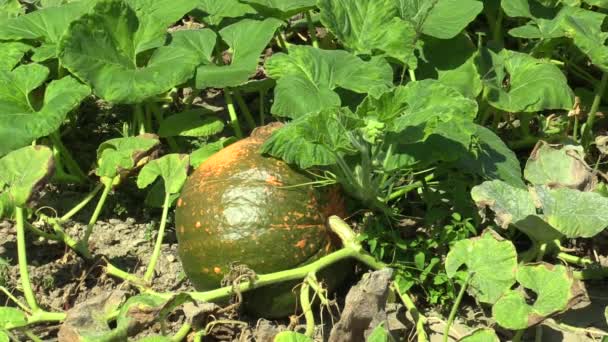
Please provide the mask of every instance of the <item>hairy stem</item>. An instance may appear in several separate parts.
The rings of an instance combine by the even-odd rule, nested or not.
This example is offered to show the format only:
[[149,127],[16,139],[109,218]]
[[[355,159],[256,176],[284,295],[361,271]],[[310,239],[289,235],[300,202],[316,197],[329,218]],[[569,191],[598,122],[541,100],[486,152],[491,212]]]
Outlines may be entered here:
[[29,273],[27,265],[27,256],[25,238],[25,232],[23,208],[17,206],[15,209],[17,237],[17,249],[19,269],[22,288],[25,299],[32,312],[40,310],[38,305],[30,282]]
[[233,101],[232,96],[229,89],[227,88],[225,89],[224,90],[224,95],[231,122],[231,124],[234,130],[237,137],[237,138],[241,139],[243,138],[243,134],[240,126],[237,114],[235,110]]
[[300,293],[300,300],[303,313],[305,317],[306,325],[305,335],[311,337],[314,335],[315,321],[310,299],[310,286],[307,279],[305,279],[301,286]]
[[234,94],[235,98],[242,113],[250,128],[252,129],[256,127],[256,124],[250,111],[247,105],[239,91],[235,89],[231,89],[231,90]]
[[60,218],[59,217],[59,222],[64,222],[70,219],[71,218],[88,204],[97,194],[102,188],[104,184],[98,183],[92,191],[86,196],[75,206],[68,212]]
[[57,130],[49,135],[49,137],[53,145],[58,151],[61,158],[64,162],[68,172],[79,180],[80,184],[86,181],[87,177],[64,144],[63,143],[59,134]]
[[312,20],[310,10],[305,12],[305,16],[307,23],[308,31],[312,41],[312,46],[316,48],[319,48],[319,43],[317,38],[316,29]]
[[447,342],[449,337],[449,332],[452,325],[454,321],[462,300],[472,278],[472,274],[470,272],[467,278],[462,286],[456,299],[451,309],[446,325],[443,336],[443,342]]
[[608,72],[604,72],[602,76],[601,80],[596,90],[596,94],[595,94],[591,109],[590,109],[587,120],[582,137],[583,137],[583,146],[587,149],[591,143],[593,132],[593,128],[596,117],[597,112],[601,103],[602,97],[605,91],[608,80]]
[[159,257],[164,237],[164,233],[170,204],[170,193],[166,192],[163,206],[163,210],[159,229],[154,249],[149,263],[146,271],[143,278],[145,282],[149,282],[152,278],[154,274],[154,270]]

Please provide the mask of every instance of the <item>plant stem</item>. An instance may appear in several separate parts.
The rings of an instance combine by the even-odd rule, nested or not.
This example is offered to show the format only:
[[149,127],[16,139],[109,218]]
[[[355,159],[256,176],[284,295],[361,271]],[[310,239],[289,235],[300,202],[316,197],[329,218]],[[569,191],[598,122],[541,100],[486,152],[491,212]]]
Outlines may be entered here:
[[131,283],[135,285],[144,291],[148,290],[148,286],[142,282],[142,279],[135,275],[122,270],[110,263],[106,261],[106,274],[122,279]]
[[96,207],[90,219],[86,228],[85,234],[82,240],[82,242],[88,251],[88,241],[93,230],[94,225],[97,221],[100,214],[102,210],[108,195],[112,188],[113,181],[110,181],[104,184],[104,188],[100,198],[99,199]]
[[27,303],[32,312],[38,311],[39,309],[29,278],[29,273],[27,265],[27,258],[25,238],[25,233],[23,207],[16,207],[15,210],[17,237],[17,248],[19,269],[23,293]]
[[63,143],[59,134],[57,130],[49,135],[49,137],[53,145],[58,151],[61,158],[64,162],[70,174],[78,178],[82,182],[86,181],[87,177],[64,144]]
[[586,268],[581,271],[577,271],[573,272],[574,278],[581,280],[603,280],[608,278],[608,267],[595,267],[591,268]]
[[426,317],[419,312],[413,301],[407,293],[402,293],[397,286],[393,284],[394,289],[405,306],[410,313],[416,325],[417,337],[417,342],[427,342],[428,338],[426,333],[424,329],[424,325],[427,321]]
[[241,139],[243,138],[243,134],[238,120],[237,114],[235,110],[233,101],[232,97],[230,93],[230,89],[226,88],[224,91],[225,99],[230,118],[231,122],[231,124],[234,130],[237,137],[237,138]]
[[59,217],[59,222],[61,223],[67,221],[87,205],[97,194],[102,188],[104,184],[98,183],[93,190],[74,207],[67,213],[60,218]]
[[277,40],[281,49],[286,53],[288,52],[288,46],[285,40],[283,35],[280,33],[278,33],[277,36]]
[[164,233],[169,209],[170,205],[170,193],[166,193],[163,205],[163,210],[159,229],[154,249],[149,263],[146,271],[143,278],[145,282],[149,282],[152,278],[154,274],[154,270],[159,257],[164,237]]
[[595,96],[593,101],[592,106],[589,112],[587,121],[585,125],[584,131],[582,136],[583,140],[583,146],[587,149],[591,143],[593,131],[593,128],[597,112],[601,103],[602,97],[605,91],[608,80],[608,72],[604,72],[601,79],[600,83],[597,88]]
[[410,77],[411,81],[416,81],[416,77],[415,72],[412,68],[408,68],[408,73]]
[[512,342],[520,342],[522,338],[524,333],[525,333],[525,329],[521,329],[523,330],[517,330],[512,340]]
[[248,125],[252,129],[256,127],[255,121],[252,116],[250,111],[246,103],[240,93],[237,89],[231,89],[232,93],[233,92],[239,107],[246,120]]
[[558,252],[556,255],[557,258],[569,263],[581,266],[585,266],[590,265],[595,263],[590,259],[582,257],[571,255],[567,253],[563,252]]
[[312,46],[316,48],[319,48],[319,44],[316,33],[316,29],[313,22],[311,17],[310,10],[305,12],[305,16],[307,23],[309,34],[311,38],[312,42]]
[[575,117],[574,115],[574,121],[573,134],[572,139],[576,142],[578,142],[578,138],[579,122],[579,118],[577,114]]
[[311,338],[314,334],[315,323],[314,314],[312,310],[310,299],[310,286],[307,279],[305,279],[301,286],[300,293],[300,299],[302,310],[305,316],[306,326],[305,335]]
[[135,104],[133,108],[134,122],[136,123],[133,128],[134,129],[139,129],[139,135],[144,134],[146,133],[145,122],[143,111],[142,104]]
[[37,235],[45,239],[55,241],[61,241],[61,238],[54,234],[48,233],[39,229],[28,222],[24,222],[26,228],[27,228],[32,232]]
[[265,123],[265,102],[266,90],[260,90],[259,93],[259,99],[260,103],[259,104],[259,108],[260,124],[263,126]]
[[184,340],[186,338],[192,327],[193,326],[189,323],[184,323],[176,333],[171,339],[172,342],[180,342]]
[[31,312],[29,307],[20,301],[11,293],[3,286],[0,286],[0,292],[4,293],[7,297],[13,301],[16,305],[24,311],[29,313]]
[[466,280],[462,286],[456,299],[451,309],[446,325],[443,336],[443,342],[447,342],[449,337],[449,332],[452,325],[454,321],[464,295],[467,289],[472,278],[472,274],[469,273]]

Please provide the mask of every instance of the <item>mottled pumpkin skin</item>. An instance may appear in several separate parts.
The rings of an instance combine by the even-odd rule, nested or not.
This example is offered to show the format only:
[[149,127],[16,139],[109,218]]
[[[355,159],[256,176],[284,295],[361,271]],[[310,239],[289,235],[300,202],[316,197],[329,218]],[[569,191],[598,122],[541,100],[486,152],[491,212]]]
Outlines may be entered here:
[[[343,213],[344,207],[339,195],[324,193],[309,185],[301,185],[312,181],[309,177],[293,169],[281,160],[262,156],[257,152],[272,129],[259,131],[248,138],[227,147],[207,160],[188,178],[177,204],[176,213],[176,227],[179,246],[179,254],[186,274],[198,290],[207,290],[219,287],[222,279],[230,270],[230,264],[237,263],[244,264],[259,274],[269,273],[294,268],[313,261],[335,249],[331,234],[326,224],[328,215]],[[268,295],[258,289],[246,297],[247,302],[256,302],[254,311],[272,316],[278,316],[294,310],[290,285],[287,291],[278,291],[276,286],[265,289]],[[259,305],[267,306],[260,310]]]

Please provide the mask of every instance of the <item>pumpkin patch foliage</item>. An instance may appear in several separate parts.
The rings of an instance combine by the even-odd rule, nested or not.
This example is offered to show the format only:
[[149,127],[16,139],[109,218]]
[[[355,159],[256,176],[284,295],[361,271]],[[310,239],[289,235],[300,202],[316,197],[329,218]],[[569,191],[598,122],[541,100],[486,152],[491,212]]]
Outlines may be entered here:
[[[208,341],[223,340],[322,341],[404,341],[408,340],[517,341],[555,338],[596,341],[608,337],[606,292],[608,277],[608,0],[0,0],[0,301],[0,341]],[[595,315],[586,320],[582,308]]]

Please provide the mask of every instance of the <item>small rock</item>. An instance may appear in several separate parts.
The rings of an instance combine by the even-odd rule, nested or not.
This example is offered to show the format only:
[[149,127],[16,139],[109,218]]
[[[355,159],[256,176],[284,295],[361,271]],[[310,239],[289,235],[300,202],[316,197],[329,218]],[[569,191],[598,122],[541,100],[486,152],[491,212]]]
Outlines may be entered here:
[[136,220],[133,218],[130,217],[126,219],[126,223],[130,225],[131,225],[135,224]]
[[112,219],[114,218],[108,220],[109,224],[113,225],[117,225],[122,223],[122,221],[117,219]]
[[116,225],[115,225],[114,229],[118,231],[125,230],[129,228],[130,227],[126,224],[124,223],[120,223]]
[[175,256],[170,254],[171,255],[167,255],[166,258],[169,263],[171,263],[175,262],[176,259]]

